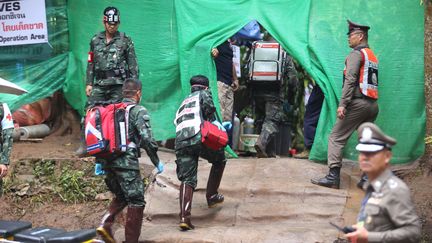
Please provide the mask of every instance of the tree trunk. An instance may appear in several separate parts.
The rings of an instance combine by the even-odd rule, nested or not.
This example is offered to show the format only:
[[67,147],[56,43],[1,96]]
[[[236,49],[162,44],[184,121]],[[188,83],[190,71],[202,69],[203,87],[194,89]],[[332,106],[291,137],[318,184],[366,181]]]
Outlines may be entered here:
[[[426,137],[432,136],[432,5],[431,1],[425,1],[425,10],[424,19],[425,17],[424,26],[424,51],[425,91],[426,115],[427,119],[426,124]],[[430,175],[432,172],[432,144],[426,144],[425,153],[422,159],[422,163],[424,167],[426,175]]]

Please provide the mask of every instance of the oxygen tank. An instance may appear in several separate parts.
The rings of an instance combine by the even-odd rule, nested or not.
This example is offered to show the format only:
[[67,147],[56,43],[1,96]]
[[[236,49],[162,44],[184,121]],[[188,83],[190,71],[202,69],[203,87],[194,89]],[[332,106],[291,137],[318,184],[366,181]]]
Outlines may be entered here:
[[251,118],[247,116],[244,118],[243,125],[243,133],[241,134],[254,134],[254,122],[253,118]]
[[236,114],[234,117],[233,125],[232,136],[232,149],[234,150],[238,150],[239,145],[240,133],[240,120]]
[[255,134],[254,133],[254,122],[253,118],[246,116],[241,124],[240,136],[239,143],[238,148],[239,146],[239,151],[249,152],[256,153],[256,149],[255,151],[254,146],[259,135]]

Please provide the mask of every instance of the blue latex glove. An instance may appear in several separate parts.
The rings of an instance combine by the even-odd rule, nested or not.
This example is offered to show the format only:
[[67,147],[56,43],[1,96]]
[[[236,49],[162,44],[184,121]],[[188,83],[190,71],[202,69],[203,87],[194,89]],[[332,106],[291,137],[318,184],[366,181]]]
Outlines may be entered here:
[[96,163],[95,166],[95,172],[94,170],[95,175],[105,175],[105,172],[102,168],[102,167],[101,163]]
[[164,170],[164,163],[161,161],[159,161],[156,168],[157,168],[158,172],[156,173],[158,174],[162,173]]
[[288,101],[284,101],[283,104],[283,110],[288,113],[290,113],[292,111],[292,107],[290,103]]
[[230,130],[232,127],[232,123],[229,121],[224,121],[226,122],[222,122],[222,126],[227,130]]
[[216,120],[211,123],[217,126],[219,130],[226,131],[226,130],[222,124],[217,120]]

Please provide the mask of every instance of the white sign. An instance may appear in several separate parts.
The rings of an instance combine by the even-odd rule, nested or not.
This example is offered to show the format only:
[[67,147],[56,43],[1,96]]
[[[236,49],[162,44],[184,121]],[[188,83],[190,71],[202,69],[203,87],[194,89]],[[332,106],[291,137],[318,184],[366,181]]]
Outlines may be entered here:
[[48,42],[47,24],[46,19],[45,0],[0,0],[0,46],[22,45],[27,44],[44,43]]
[[239,79],[241,76],[240,56],[240,47],[236,45],[231,45],[231,46],[233,50],[233,63],[235,67],[236,71],[236,74]]

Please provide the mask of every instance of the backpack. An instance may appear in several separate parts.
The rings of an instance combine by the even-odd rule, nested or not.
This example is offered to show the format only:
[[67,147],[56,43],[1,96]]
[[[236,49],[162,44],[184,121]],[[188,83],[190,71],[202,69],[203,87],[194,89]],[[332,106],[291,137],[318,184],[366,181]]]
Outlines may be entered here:
[[128,134],[129,110],[136,105],[132,104],[124,103],[118,103],[116,104],[111,104],[103,106],[96,106],[89,109],[86,114],[85,123],[85,140],[87,148],[87,153],[90,155],[102,158],[112,158],[125,152],[127,149],[130,142]]
[[249,79],[251,83],[258,82],[272,83],[276,82],[278,83],[281,81],[285,64],[286,56],[286,52],[282,48],[280,44],[276,42],[271,42],[257,41],[252,44],[252,53],[250,58],[249,69]]

